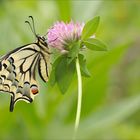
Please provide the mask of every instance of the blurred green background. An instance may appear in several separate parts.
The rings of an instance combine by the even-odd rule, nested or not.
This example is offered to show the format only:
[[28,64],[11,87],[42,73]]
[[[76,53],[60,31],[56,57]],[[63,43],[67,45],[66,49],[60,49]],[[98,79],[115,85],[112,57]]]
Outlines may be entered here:
[[[28,26],[24,22],[31,14],[35,19],[36,29],[39,34],[44,35],[52,24],[58,20],[62,20],[66,21],[71,20],[85,22],[98,15],[101,17],[100,24],[97,31],[96,36],[107,43],[109,47],[107,52],[86,52],[86,56],[88,61],[88,67],[92,75],[90,78],[83,78],[83,96],[81,118],[79,129],[77,135],[77,139],[82,140],[89,140],[93,139],[104,140],[136,140],[140,139],[140,3],[138,0],[130,1],[124,0],[117,1],[113,0],[105,1],[89,1],[72,0],[62,1],[17,1],[4,1],[0,1],[0,55],[6,54],[10,50],[12,50],[22,45],[34,42],[35,38]],[[19,139],[24,140],[30,139],[33,140],[63,140],[72,139],[73,133],[76,110],[77,92],[77,83],[76,76],[68,91],[65,95],[61,94],[56,84],[53,88],[48,84],[43,83],[39,77],[38,78],[40,85],[40,93],[31,105],[24,102],[18,102],[13,113],[8,112],[10,96],[7,94],[0,94],[0,140],[15,140]]]

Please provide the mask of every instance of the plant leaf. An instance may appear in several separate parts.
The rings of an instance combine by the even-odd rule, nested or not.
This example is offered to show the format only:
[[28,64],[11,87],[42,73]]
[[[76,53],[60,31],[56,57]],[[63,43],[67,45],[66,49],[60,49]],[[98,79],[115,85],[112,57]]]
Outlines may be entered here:
[[80,66],[82,76],[88,77],[92,76],[91,75],[88,69],[87,70],[86,62],[86,58],[85,60],[84,55],[80,54],[78,55]]
[[99,24],[100,18],[99,16],[96,17],[87,22],[84,27],[82,32],[82,36],[81,39],[83,40],[88,38],[92,36],[96,31]]
[[54,62],[52,66],[52,68],[49,80],[51,86],[54,86],[56,82],[55,71],[57,66],[63,57],[61,56],[57,58]]
[[93,38],[89,38],[85,40],[84,39],[83,43],[88,49],[98,51],[107,51],[107,45],[103,42],[97,39]]
[[69,47],[71,48],[68,54],[68,58],[67,61],[68,59],[68,64],[70,64],[78,55],[80,46],[78,42],[74,43]]
[[56,67],[55,72],[56,81],[60,90],[63,94],[67,91],[72,81],[73,75],[74,77],[75,67],[75,63],[74,59],[68,66],[67,61],[67,57],[65,56],[63,56],[59,63]]

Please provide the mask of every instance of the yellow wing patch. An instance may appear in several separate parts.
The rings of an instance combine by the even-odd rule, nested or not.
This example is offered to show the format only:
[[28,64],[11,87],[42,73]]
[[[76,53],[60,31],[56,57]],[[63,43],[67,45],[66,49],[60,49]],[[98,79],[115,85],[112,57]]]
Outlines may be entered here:
[[20,100],[23,100],[27,102],[32,102],[34,98],[35,95],[39,92],[38,87],[35,76],[35,69],[37,65],[40,58],[40,55],[39,48],[36,44],[32,44],[30,45],[24,46],[20,48],[15,50],[8,54],[4,56],[0,59],[0,91],[10,93],[11,95],[10,111],[13,111],[15,103]]

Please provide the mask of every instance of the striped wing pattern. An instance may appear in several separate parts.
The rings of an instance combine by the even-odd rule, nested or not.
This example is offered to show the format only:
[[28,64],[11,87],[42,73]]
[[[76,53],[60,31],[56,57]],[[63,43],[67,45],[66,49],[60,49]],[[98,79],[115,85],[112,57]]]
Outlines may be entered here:
[[39,74],[41,78],[44,82],[47,82],[48,80],[49,75],[48,72],[49,72],[48,68],[49,66],[48,65],[49,57],[46,57],[49,55],[45,54],[47,55],[42,55],[39,60],[38,69]]
[[35,71],[37,64],[38,66],[39,74],[44,81],[48,81],[48,74],[47,61],[46,56],[41,53],[41,49],[37,44],[33,43],[33,44],[26,45],[21,47],[14,50],[8,54],[0,58],[0,91],[10,93],[11,95],[10,111],[13,111],[15,103],[20,100],[23,100],[30,103],[31,102],[33,101],[34,97],[39,91],[35,76]]

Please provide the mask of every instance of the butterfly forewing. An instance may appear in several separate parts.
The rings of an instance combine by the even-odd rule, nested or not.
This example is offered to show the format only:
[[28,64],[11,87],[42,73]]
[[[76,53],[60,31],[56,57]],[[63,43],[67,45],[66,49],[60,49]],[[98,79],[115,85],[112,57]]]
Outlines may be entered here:
[[45,58],[43,53],[41,53],[41,49],[40,46],[35,43],[27,45],[26,45],[12,51],[6,55],[0,58],[0,91],[7,92],[11,94],[11,100],[10,107],[10,111],[13,111],[14,107],[14,104],[19,100],[23,100],[28,102],[32,102],[34,98],[34,97],[39,91],[35,76],[35,70],[37,65],[40,65],[38,66],[40,73],[40,75],[44,77],[44,79],[42,80],[46,81],[48,80],[47,61],[45,61],[47,56],[45,56]]
[[47,82],[48,80],[48,76],[49,76],[48,72],[48,68],[49,66],[48,65],[50,64],[47,63],[49,59],[48,57],[42,56],[41,55],[38,66],[38,71],[40,76],[44,82]]

